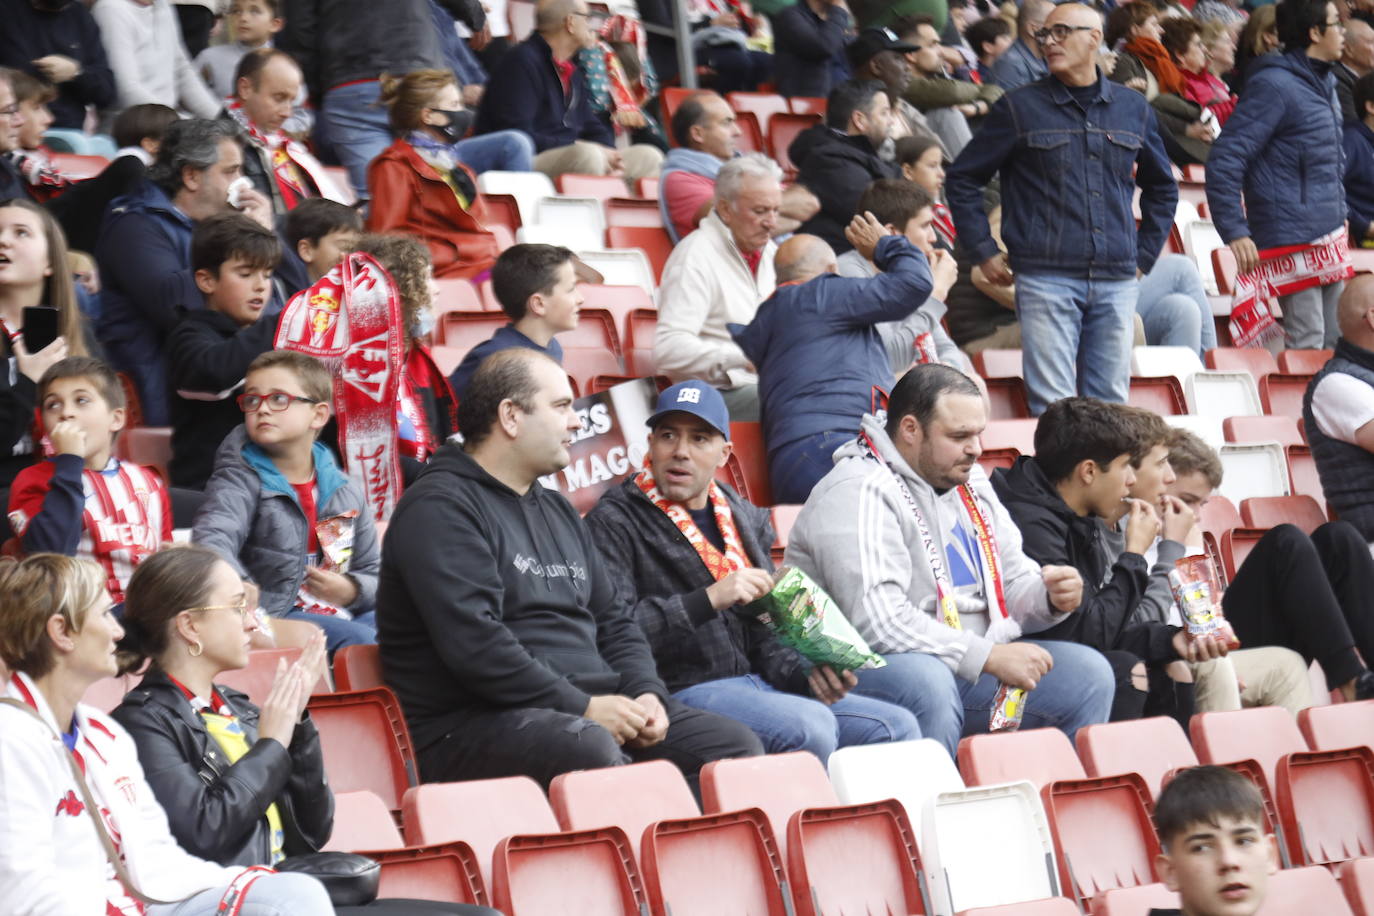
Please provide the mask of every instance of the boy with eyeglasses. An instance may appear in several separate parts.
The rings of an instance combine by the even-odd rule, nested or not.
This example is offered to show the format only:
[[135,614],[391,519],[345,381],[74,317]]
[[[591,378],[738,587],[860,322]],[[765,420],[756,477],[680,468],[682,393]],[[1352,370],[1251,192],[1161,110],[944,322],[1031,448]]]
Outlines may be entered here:
[[376,643],[374,606],[380,560],[379,542],[372,514],[360,486],[340,469],[331,451],[316,439],[330,417],[334,379],[327,368],[315,358],[295,351],[273,350],[256,357],[247,369],[243,392],[236,399],[245,421],[223,441],[206,492],[206,500],[195,519],[191,540],[217,551],[246,578],[258,585],[262,607],[274,618],[309,621],[323,627],[330,653],[346,645]]
[[94,560],[105,570],[110,598],[119,605],[135,565],[172,538],[172,513],[167,489],[157,471],[113,457],[114,439],[127,422],[124,390],[114,371],[99,358],[68,357],[52,365],[39,380],[38,399],[43,430],[52,447],[52,456],[18,473],[9,493],[8,516],[23,554],[49,552]]

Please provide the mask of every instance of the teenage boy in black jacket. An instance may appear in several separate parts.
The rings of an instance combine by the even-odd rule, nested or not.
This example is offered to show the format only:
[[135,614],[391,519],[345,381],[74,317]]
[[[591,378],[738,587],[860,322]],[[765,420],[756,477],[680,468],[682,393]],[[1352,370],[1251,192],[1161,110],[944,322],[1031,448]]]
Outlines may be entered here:
[[1198,662],[1226,654],[1226,645],[1218,640],[1189,640],[1185,630],[1156,623],[1131,624],[1131,617],[1145,593],[1150,571],[1144,556],[1161,528],[1155,508],[1142,500],[1132,500],[1126,524],[1125,550],[1112,562],[1101,519],[1113,517],[1135,481],[1132,463],[1141,457],[1142,445],[1135,422],[1116,406],[1092,398],[1075,397],[1053,402],[1039,420],[1034,438],[1035,457],[1022,456],[1011,469],[997,469],[992,478],[994,489],[1022,533],[1024,553],[1042,565],[1069,565],[1081,572],[1085,598],[1077,611],[1038,636],[1083,643],[1105,653],[1118,677],[1112,720],[1140,717],[1146,704],[1146,676],[1139,663],[1158,668],[1181,657]]
[[416,745],[422,779],[435,782],[526,774],[547,786],[558,773],[652,759],[669,759],[693,781],[701,765],[717,758],[761,754],[759,739],[742,723],[687,707],[669,697],[644,636],[610,581],[588,531],[569,501],[538,482],[568,465],[571,439],[580,427],[566,375],[554,361],[529,349],[511,348],[490,356],[472,377],[458,412],[464,445],[445,444],[406,492],[391,519],[384,547],[378,601],[379,642],[385,680],[400,698]]

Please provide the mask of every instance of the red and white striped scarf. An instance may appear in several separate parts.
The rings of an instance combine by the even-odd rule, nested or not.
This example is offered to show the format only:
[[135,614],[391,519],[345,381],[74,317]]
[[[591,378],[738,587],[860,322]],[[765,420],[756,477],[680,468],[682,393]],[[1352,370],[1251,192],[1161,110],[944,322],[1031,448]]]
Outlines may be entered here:
[[635,476],[635,483],[655,505],[669,517],[694,548],[714,580],[719,581],[736,571],[751,567],[734,522],[732,512],[718,484],[712,480],[708,490],[708,501],[725,544],[724,552],[715,547],[704,535],[681,504],[670,501],[659,492],[648,464]]

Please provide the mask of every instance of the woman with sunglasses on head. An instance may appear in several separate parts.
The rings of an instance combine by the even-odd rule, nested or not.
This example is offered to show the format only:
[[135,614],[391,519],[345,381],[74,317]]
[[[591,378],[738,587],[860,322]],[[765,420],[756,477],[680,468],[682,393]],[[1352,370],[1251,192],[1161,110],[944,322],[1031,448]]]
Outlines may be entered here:
[[323,916],[333,912],[323,886],[311,877],[208,862],[180,846],[139,759],[135,742],[118,722],[79,702],[90,686],[117,673],[116,641],[124,635],[105,589],[105,574],[93,562],[41,553],[20,562],[0,560],[0,658],[11,671],[0,709],[0,887],[6,914],[119,914],[123,916]]
[[[122,668],[132,672],[151,659],[151,667],[112,715],[133,737],[150,786],[168,814],[171,831],[184,848],[222,864],[274,866],[285,857],[319,851],[332,831],[334,803],[326,778],[319,736],[305,706],[326,665],[323,633],[316,633],[294,664],[279,663],[271,689],[259,708],[240,692],[213,683],[222,673],[248,665],[249,638],[256,625],[243,584],[232,567],[208,549],[192,546],[161,551],[141,565],[130,582],[124,616],[125,637],[120,643]],[[377,901],[366,909],[370,916],[384,913],[482,913],[481,908],[399,901]]]

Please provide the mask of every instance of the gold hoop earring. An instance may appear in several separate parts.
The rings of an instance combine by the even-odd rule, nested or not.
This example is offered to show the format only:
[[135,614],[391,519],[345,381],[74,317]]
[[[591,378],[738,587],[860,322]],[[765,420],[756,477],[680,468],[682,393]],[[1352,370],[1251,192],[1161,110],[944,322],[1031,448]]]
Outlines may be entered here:
[[197,640],[190,646],[188,646],[188,654],[192,657],[201,657],[203,650],[203,646],[199,640]]

